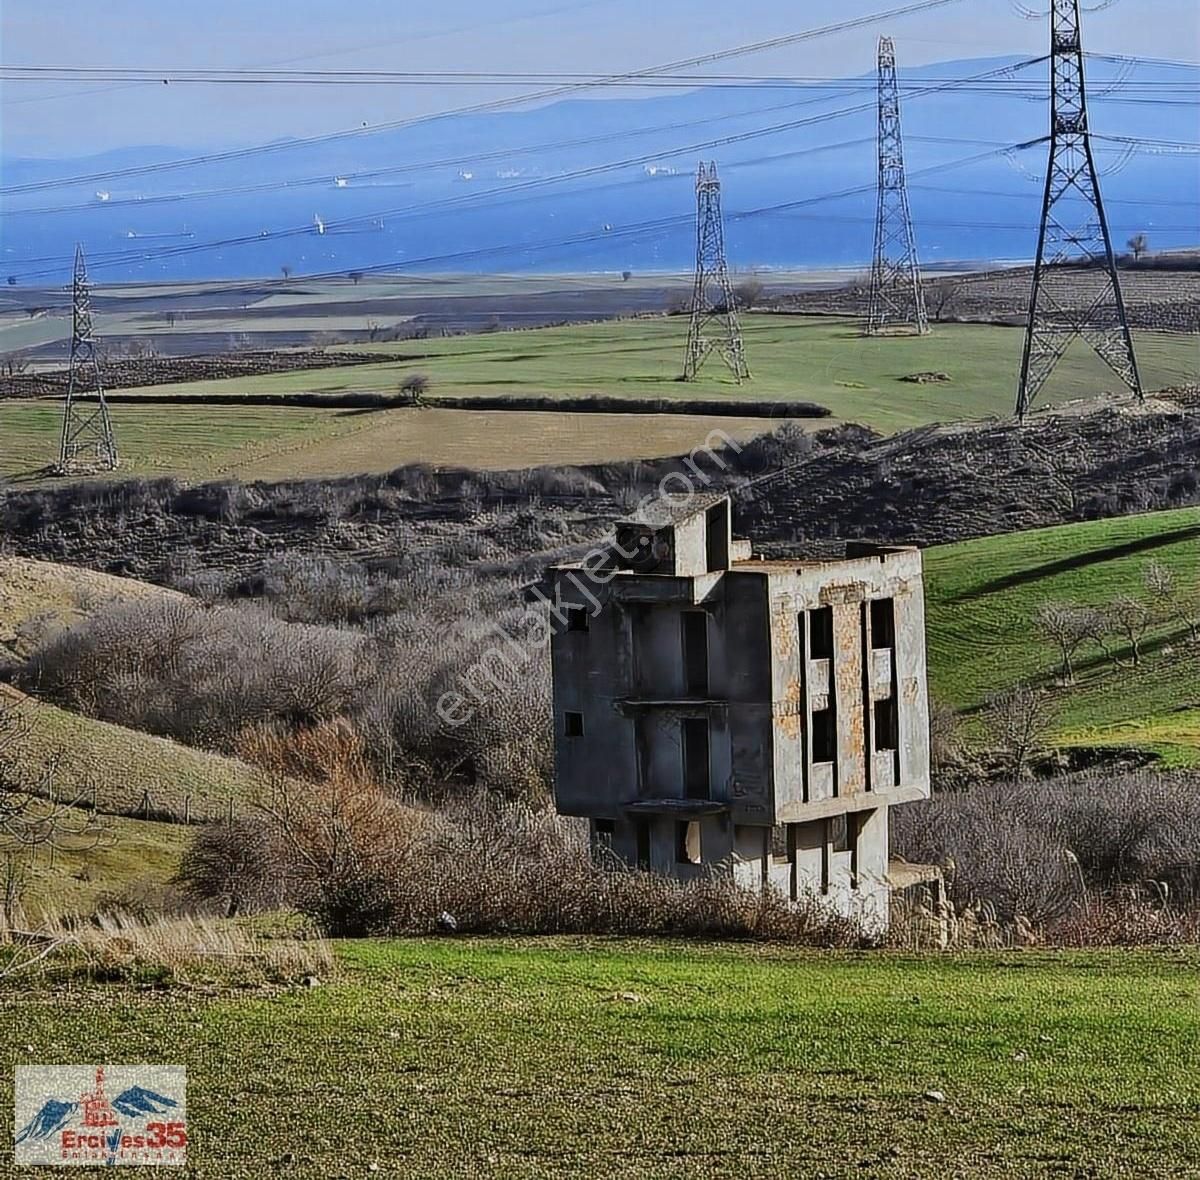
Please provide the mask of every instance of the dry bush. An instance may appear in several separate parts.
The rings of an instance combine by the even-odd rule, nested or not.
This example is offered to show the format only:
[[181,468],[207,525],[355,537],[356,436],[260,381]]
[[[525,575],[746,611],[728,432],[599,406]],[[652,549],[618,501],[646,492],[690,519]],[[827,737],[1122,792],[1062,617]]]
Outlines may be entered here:
[[276,908],[285,903],[286,890],[282,881],[262,871],[262,866],[277,863],[279,859],[273,829],[256,814],[236,818],[232,823],[214,823],[205,830],[204,838],[193,840],[182,857],[174,882],[191,895],[218,904],[226,917]]
[[97,915],[87,923],[45,917],[31,930],[19,922],[0,925],[0,948],[8,948],[0,963],[0,979],[20,977],[24,981],[34,972],[81,974],[96,981],[135,980],[164,983],[236,979],[247,982],[294,982],[309,976],[330,976],[335,968],[330,944],[319,938],[268,938],[238,923],[193,916],[144,920],[118,912]]
[[[522,607],[512,608],[510,582],[481,586],[474,572],[411,566],[402,576],[379,581],[328,562],[304,560],[271,566],[254,586],[272,605],[305,619],[366,620],[362,629],[284,622],[261,608],[204,605],[179,599],[104,606],[88,619],[44,641],[18,673],[22,685],[74,710],[195,745],[256,758],[242,748],[246,733],[256,727],[295,733],[345,718],[365,740],[374,776],[406,792],[436,793],[447,782],[478,786],[516,797],[547,798],[551,763],[548,651],[528,645],[519,659],[502,635],[521,635]],[[469,695],[472,711],[468,724],[449,729],[437,711],[438,699],[451,690]]]
[[[408,806],[380,794],[343,792],[325,785],[301,806],[275,807],[270,822],[287,829],[278,840],[283,862],[256,867],[291,885],[291,902],[328,934],[336,936],[423,934],[438,930],[441,914],[451,914],[460,932],[528,934],[573,933],[779,939],[821,946],[855,946],[866,941],[853,923],[822,913],[817,907],[793,906],[776,894],[763,895],[714,879],[686,884],[613,864],[594,865],[583,825],[545,810],[484,797],[459,799],[436,810]],[[197,842],[211,841],[216,831],[200,832]]]
[[1101,770],[1031,782],[979,785],[965,791],[936,794],[931,800],[896,810],[892,819],[893,849],[909,861],[942,864],[950,899],[959,913],[972,904],[989,904],[1002,924],[1021,918],[1042,926],[1077,919],[1081,903],[1097,894],[1112,898],[1127,892],[1186,910],[1200,902],[1200,776],[1142,771],[1119,773]]
[[1050,935],[1055,945],[1071,947],[1172,945],[1194,945],[1200,941],[1200,909],[1165,905],[1158,901],[1122,893],[1115,895],[1090,894],[1084,901],[1055,923]]

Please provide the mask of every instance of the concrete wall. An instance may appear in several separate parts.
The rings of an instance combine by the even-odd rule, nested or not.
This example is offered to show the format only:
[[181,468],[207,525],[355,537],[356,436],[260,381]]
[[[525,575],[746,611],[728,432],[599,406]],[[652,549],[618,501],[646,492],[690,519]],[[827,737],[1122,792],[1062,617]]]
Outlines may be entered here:
[[[621,572],[601,588],[580,572],[581,589],[566,566],[550,572],[555,601],[588,607],[587,629],[556,625],[552,647],[557,803],[560,812],[592,817],[593,843],[632,865],[639,861],[639,827],[644,824],[651,869],[685,879],[716,872],[754,888],[771,887],[796,901],[805,896],[878,930],[887,921],[888,805],[929,794],[929,747],[921,557],[915,550],[858,552],[839,562],[737,562],[728,570],[708,570],[715,553],[745,552],[727,543],[727,502],[710,533],[704,512],[672,522],[673,567],[661,575]],[[628,811],[630,805],[686,798],[682,728],[688,717],[705,717],[709,736],[709,798],[726,809],[698,820],[702,865],[679,857],[679,827],[688,817]],[[702,611],[707,622],[708,692],[687,693],[682,622],[684,611]],[[823,607],[833,612],[834,657],[817,659],[811,649],[807,614]],[[815,758],[813,714],[832,705],[836,718],[834,758]],[[875,750],[876,701],[895,701],[897,741]],[[891,599],[895,642],[875,646],[870,602]],[[830,817],[850,813],[851,849],[837,850],[831,842]],[[583,734],[568,737],[568,713],[583,716]],[[772,829],[786,826],[786,854],[772,838]],[[602,600],[597,614],[590,593]]]
[[830,822],[824,819],[785,826],[784,855],[772,851],[772,828],[741,826],[734,828],[732,878],[745,889],[772,888],[785,898],[858,921],[867,933],[880,934],[887,928],[889,889],[887,882],[889,850],[888,807],[853,812],[849,817],[849,848],[837,851],[832,844]]
[[[836,799],[848,809],[871,808],[890,796],[900,801],[929,795],[929,745],[924,622],[924,599],[920,553],[912,550],[891,550],[838,562],[769,563],[774,731],[775,819],[794,823],[828,813]],[[832,765],[815,761],[813,754],[813,713],[831,705],[837,721],[837,758]],[[806,621],[808,612],[827,606],[833,614],[834,656],[831,660],[811,658]],[[895,750],[876,752],[874,702],[891,698],[896,701],[898,739]],[[891,599],[895,634],[894,647],[873,647],[870,602],[876,599]]]

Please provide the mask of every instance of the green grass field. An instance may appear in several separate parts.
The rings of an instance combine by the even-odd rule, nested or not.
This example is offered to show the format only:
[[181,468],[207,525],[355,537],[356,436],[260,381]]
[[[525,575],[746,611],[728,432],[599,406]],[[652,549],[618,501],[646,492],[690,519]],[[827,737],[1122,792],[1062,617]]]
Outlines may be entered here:
[[[814,430],[840,420],[860,422],[886,432],[933,422],[1010,415],[1022,336],[1018,329],[979,325],[940,325],[925,338],[864,339],[849,320],[759,315],[746,317],[747,348],[755,380],[738,387],[715,359],[694,384],[677,382],[687,322],[680,318],[645,319],[374,346],[399,358],[393,363],[181,384],[138,391],[159,397],[170,394],[395,391],[405,375],[417,370],[430,376],[432,394],[574,396],[751,398],[814,401],[830,408],[835,418],[804,423]],[[647,458],[685,452],[706,436],[714,421],[737,438],[749,437],[778,425],[764,419],[485,413],[477,416],[445,410],[363,412],[320,408],[124,404],[112,409],[125,475],[175,475],[188,479],[313,477],[384,471],[411,461],[495,468]],[[58,455],[59,406],[50,402],[0,403],[0,474],[35,483]],[[1198,379],[1200,364],[1192,337],[1144,334],[1138,340],[1144,382],[1151,389]],[[1078,347],[1065,357],[1041,400],[1046,404],[1112,390],[1115,380],[1091,353]],[[947,372],[950,382],[916,385],[900,379],[921,371]]]
[[[39,849],[29,866],[30,874],[22,899],[22,909],[33,920],[38,914],[89,913],[125,893],[154,902],[157,892],[170,884],[194,830],[181,825],[105,816],[95,835],[65,840],[51,854],[48,848]],[[71,823],[82,827],[89,817],[73,811]]]
[[110,986],[72,995],[0,990],[0,1105],[11,1103],[12,1065],[24,1062],[144,1060],[184,1063],[188,1068],[189,1166],[194,1175],[239,1178],[284,1174],[316,1177],[391,1176],[807,1177],[1180,1176],[1200,1172],[1200,1077],[1191,1065],[1200,1051],[1199,962],[1194,951],[1058,953],[910,957],[891,953],[816,953],[759,947],[543,940],[371,942],[338,946],[342,975],[314,989],[272,995],[139,992]]
[[[935,421],[1011,414],[1023,336],[1020,329],[984,325],[944,324],[925,337],[863,338],[855,321],[814,317],[752,315],[744,318],[746,349],[754,380],[738,387],[718,359],[712,359],[695,383],[678,382],[688,327],[685,317],[652,318],[371,346],[402,358],[395,365],[350,367],[234,380],[196,382],[172,387],[181,392],[330,392],[395,389],[404,373],[417,370],[430,376],[432,394],[608,395],[675,398],[709,396],[807,400],[828,406],[836,417],[891,431]],[[1148,389],[1176,384],[1200,372],[1193,338],[1143,332],[1137,340],[1144,381]],[[1046,390],[1047,402],[1091,395],[1114,387],[1115,378],[1089,350],[1081,347],[1069,351]],[[922,371],[947,372],[950,382],[922,385],[903,382],[902,377]]]
[[[1056,650],[1035,632],[1031,621],[1039,604],[1048,600],[1102,606],[1120,594],[1145,595],[1144,570],[1154,560],[1171,569],[1181,590],[1200,592],[1200,509],[1192,508],[992,537],[926,551],[929,661],[932,692],[960,710],[976,707],[988,694],[1022,679],[1052,684],[1059,668]],[[1185,643],[1186,627],[1178,623],[1155,627],[1145,638],[1142,664],[1134,669],[1126,649],[1114,647],[1123,666],[1115,666],[1090,644],[1079,654],[1076,686],[1056,691],[1057,739],[1064,744],[1147,746],[1174,763],[1200,764],[1200,654]]]

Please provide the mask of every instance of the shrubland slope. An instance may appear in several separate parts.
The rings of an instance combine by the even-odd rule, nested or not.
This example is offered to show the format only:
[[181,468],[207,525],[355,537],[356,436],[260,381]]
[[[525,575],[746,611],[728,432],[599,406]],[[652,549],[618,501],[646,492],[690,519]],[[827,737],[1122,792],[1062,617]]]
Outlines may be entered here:
[[23,558],[0,556],[0,654],[23,659],[49,630],[72,624],[106,603],[183,597],[170,590],[137,580],[117,577],[84,568]]

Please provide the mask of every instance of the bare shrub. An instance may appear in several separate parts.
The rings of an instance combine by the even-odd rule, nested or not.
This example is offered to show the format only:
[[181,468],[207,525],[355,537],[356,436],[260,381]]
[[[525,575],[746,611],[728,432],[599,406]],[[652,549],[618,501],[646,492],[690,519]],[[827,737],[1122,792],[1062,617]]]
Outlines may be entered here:
[[1075,675],[1074,656],[1086,641],[1102,642],[1104,623],[1102,615],[1094,608],[1065,603],[1048,601],[1041,604],[1034,614],[1034,625],[1038,632],[1057,646],[1060,658],[1062,679],[1067,683],[1073,683]]
[[231,750],[239,733],[252,723],[277,721],[293,726],[311,725],[349,711],[369,670],[361,658],[367,643],[362,636],[322,628],[280,623],[258,611],[233,608],[210,610],[185,600],[165,599],[113,605],[47,641],[35,651],[20,672],[20,683],[75,710],[199,746]]
[[942,864],[949,894],[957,909],[982,902],[990,903],[1001,920],[1011,922],[1019,916],[1052,927],[1076,913],[1085,899],[1126,897],[1193,910],[1200,897],[1200,775],[1141,772],[1118,773],[1100,771],[1027,782],[977,786],[966,791],[936,794],[930,801],[895,810],[892,824],[894,851],[911,861]]
[[1091,895],[1055,924],[1053,937],[1056,944],[1070,947],[1172,945],[1200,943],[1200,910],[1167,906],[1141,897],[1120,894],[1116,896]]
[[487,795],[454,799],[436,810],[408,805],[370,790],[347,792],[339,784],[325,784],[303,799],[278,800],[264,812],[278,828],[279,863],[256,862],[256,870],[288,883],[292,902],[330,935],[426,934],[439,930],[441,915],[451,914],[460,933],[599,933],[783,939],[824,946],[861,944],[863,937],[852,923],[821,913],[816,905],[792,907],[780,896],[747,891],[716,879],[684,884],[657,875],[593,863],[584,826],[545,809],[503,802]]
[[278,862],[272,828],[258,815],[238,817],[231,823],[215,823],[207,826],[199,837],[193,840],[182,857],[175,881],[191,896],[219,904],[225,916],[231,918],[243,912],[253,912],[282,904],[284,891],[278,881],[263,872],[262,867]]
[[989,697],[984,703],[980,716],[990,751],[1000,759],[1004,771],[1013,779],[1020,780],[1029,772],[1031,762],[1044,750],[1048,737],[1054,726],[1054,718],[1048,694],[1029,685],[1017,684]]

